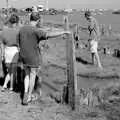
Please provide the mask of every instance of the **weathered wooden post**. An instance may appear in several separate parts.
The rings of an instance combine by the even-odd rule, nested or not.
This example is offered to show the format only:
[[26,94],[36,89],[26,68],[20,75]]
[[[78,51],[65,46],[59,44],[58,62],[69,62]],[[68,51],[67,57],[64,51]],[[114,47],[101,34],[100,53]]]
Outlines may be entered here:
[[75,48],[78,48],[79,46],[79,39],[80,41],[79,32],[79,27],[78,23],[75,27],[75,30],[73,34],[75,42]]
[[[75,49],[74,40],[72,34],[71,35],[67,35],[66,38],[66,48],[67,64],[67,78],[68,84],[67,82],[68,94],[68,103],[74,111],[75,107],[76,109],[77,99],[77,82],[76,69],[76,65],[75,67],[76,62],[75,53]],[[68,16],[66,16],[64,20],[65,24],[65,30],[69,30],[69,25]]]

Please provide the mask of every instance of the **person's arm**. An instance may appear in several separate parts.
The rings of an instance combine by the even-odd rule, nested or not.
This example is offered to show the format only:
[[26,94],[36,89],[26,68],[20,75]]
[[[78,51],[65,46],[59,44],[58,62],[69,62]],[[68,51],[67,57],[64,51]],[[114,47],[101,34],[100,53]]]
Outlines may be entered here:
[[88,27],[84,27],[79,25],[78,28],[78,29],[83,30],[88,30]]
[[4,60],[5,54],[5,48],[3,43],[1,41],[0,46],[1,50],[1,54],[2,60]]
[[71,34],[71,32],[69,31],[51,31],[46,33],[47,38],[55,38],[60,36],[64,34]]
[[16,44],[19,52],[20,50],[20,32],[18,32],[18,34],[16,36]]
[[3,61],[4,59],[4,53],[5,55],[4,51],[5,53],[4,49],[4,45],[2,33],[1,31],[0,36],[0,43],[1,55]]
[[40,40],[45,40],[49,38],[55,38],[60,36],[64,34],[71,34],[71,32],[69,31],[49,31],[37,30],[36,32],[39,39]]

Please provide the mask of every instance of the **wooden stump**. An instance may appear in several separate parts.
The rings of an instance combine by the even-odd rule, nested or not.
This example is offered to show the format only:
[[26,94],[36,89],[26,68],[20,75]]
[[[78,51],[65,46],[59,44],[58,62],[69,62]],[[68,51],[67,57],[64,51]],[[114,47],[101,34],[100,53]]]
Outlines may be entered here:
[[120,50],[116,49],[114,49],[114,56],[119,58],[120,56]]

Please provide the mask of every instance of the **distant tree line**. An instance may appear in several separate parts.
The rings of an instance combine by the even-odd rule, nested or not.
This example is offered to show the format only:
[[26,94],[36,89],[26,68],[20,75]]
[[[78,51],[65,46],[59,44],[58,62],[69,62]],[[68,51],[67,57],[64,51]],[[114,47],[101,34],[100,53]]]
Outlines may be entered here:
[[[11,8],[7,9],[6,8],[2,8],[0,11],[1,12],[5,14],[15,13],[20,14],[24,14],[33,12],[33,9],[29,7],[28,8],[22,9]],[[40,14],[45,15],[54,15],[63,14],[67,14],[67,12],[61,9],[62,10],[58,10],[54,8],[50,8],[49,10],[45,10],[45,8],[43,11],[39,11]]]

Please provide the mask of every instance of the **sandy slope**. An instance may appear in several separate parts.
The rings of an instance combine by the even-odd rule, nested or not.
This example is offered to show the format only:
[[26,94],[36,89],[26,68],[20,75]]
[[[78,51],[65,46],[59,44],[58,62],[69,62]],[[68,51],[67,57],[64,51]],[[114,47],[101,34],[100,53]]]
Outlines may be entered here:
[[[41,98],[37,101],[32,103],[27,106],[22,106],[21,103],[20,94],[18,93],[9,93],[8,91],[4,93],[0,92],[0,120],[30,120],[70,120],[75,119],[75,120],[79,119],[96,120],[102,119],[100,120],[106,120],[101,117],[96,116],[94,117],[88,116],[86,117],[84,116],[87,111],[86,109],[81,108],[81,110],[77,113],[73,113],[68,111],[70,110],[65,106],[56,104],[48,95],[51,92],[57,92],[61,91],[63,86],[66,82],[66,52],[65,45],[66,47],[66,42],[62,38],[58,38],[56,39],[52,39],[46,42],[45,44],[49,45],[46,49],[43,49],[43,66],[42,73],[43,83],[42,90],[43,88],[43,93],[42,98]],[[101,60],[105,70],[101,71],[99,70],[96,65],[92,66],[90,63],[90,59],[89,52],[86,50],[77,49],[77,57],[81,59],[76,63],[78,79],[78,89],[82,88],[80,87],[86,88],[94,86],[96,84],[100,85],[99,86],[108,84],[110,82],[118,81],[119,79],[119,74],[120,70],[119,68],[120,64],[119,59],[115,58],[111,56],[106,56],[101,53],[100,54]],[[42,43],[44,46],[44,42]]]

